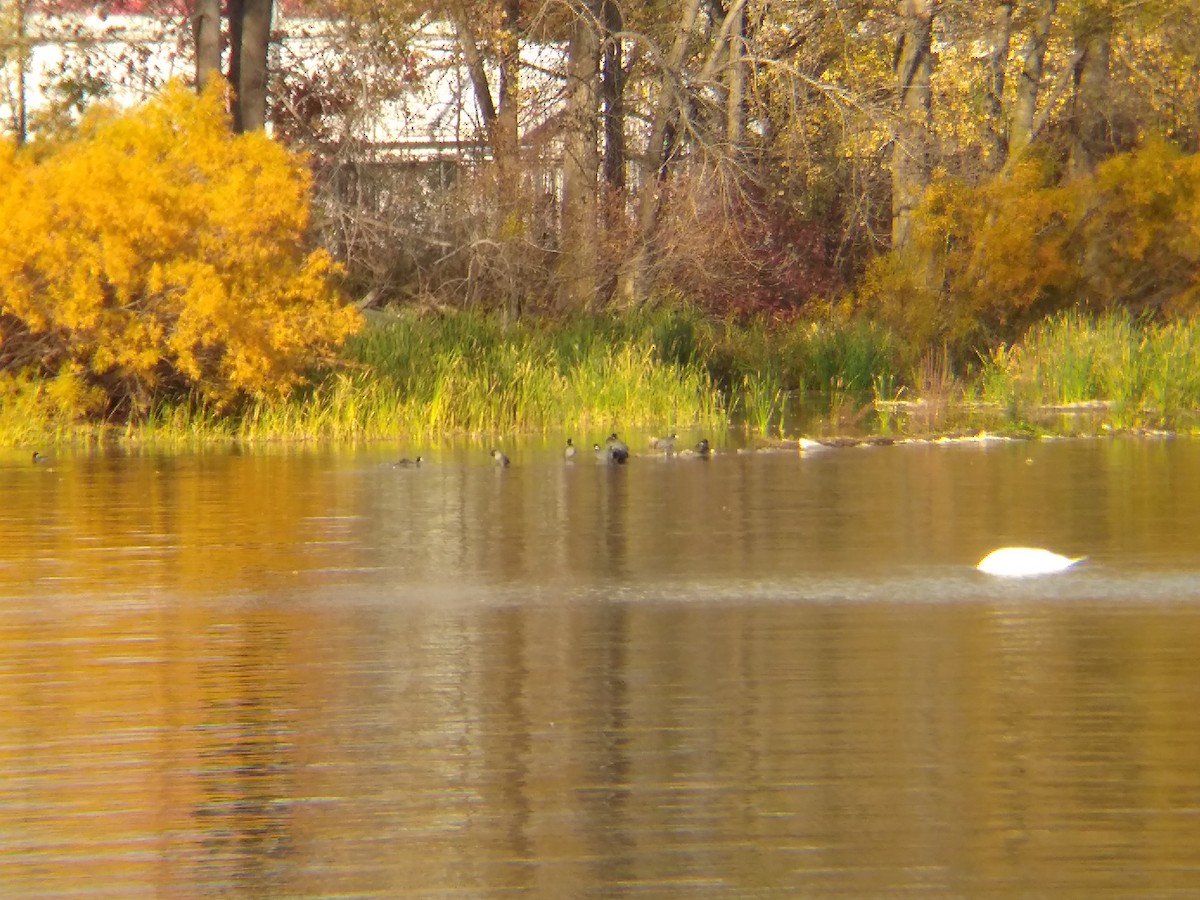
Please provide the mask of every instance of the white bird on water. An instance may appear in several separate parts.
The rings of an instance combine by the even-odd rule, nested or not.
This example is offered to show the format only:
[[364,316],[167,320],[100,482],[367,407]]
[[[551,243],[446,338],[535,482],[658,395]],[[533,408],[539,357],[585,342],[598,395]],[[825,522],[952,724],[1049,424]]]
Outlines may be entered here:
[[1087,557],[1070,558],[1045,549],[1024,547],[1004,547],[991,552],[981,560],[977,567],[979,571],[991,575],[1005,577],[1015,577],[1039,575],[1060,572],[1076,564]]

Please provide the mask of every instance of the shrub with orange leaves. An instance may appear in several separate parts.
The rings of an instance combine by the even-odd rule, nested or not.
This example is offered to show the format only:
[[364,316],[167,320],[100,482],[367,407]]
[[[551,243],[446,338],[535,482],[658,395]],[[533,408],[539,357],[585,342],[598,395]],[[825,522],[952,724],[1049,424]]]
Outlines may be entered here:
[[914,216],[910,243],[902,250],[879,258],[869,265],[855,292],[859,304],[917,346],[947,345],[957,353],[1020,333],[1029,323],[1076,300],[1080,275],[1067,249],[1073,213],[1069,192],[1052,184],[1036,161],[1018,166],[1013,172],[972,187],[951,177],[934,181]]
[[333,352],[359,325],[358,311],[339,302],[333,283],[338,267],[325,251],[304,249],[309,212],[309,177],[302,160],[261,134],[231,134],[219,82],[199,97],[179,82],[134,111],[97,110],[87,116],[68,139],[20,150],[0,145],[0,354],[0,370],[54,376],[70,372],[101,389],[105,407],[137,415],[152,399],[192,393],[219,407],[243,397],[283,393],[302,380],[312,365]]
[[1106,159],[1092,173],[1055,184],[1052,173],[1034,159],[975,187],[948,178],[934,181],[914,216],[913,240],[902,250],[874,260],[854,292],[857,308],[880,318],[912,342],[922,346],[944,344],[960,352],[1012,340],[1047,315],[1069,308],[1160,315],[1194,315],[1200,308],[1200,155],[1186,154],[1159,140],[1149,140],[1141,148]]

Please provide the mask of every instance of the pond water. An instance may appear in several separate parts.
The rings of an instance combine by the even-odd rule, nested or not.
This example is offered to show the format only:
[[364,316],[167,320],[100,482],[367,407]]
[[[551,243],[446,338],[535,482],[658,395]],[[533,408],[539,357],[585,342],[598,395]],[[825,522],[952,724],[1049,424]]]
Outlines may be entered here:
[[[25,898],[607,897],[1197,896],[1200,875],[1200,440],[1109,439],[884,447],[670,459],[640,455],[623,467],[562,461],[557,441],[512,443],[504,471],[477,447],[64,454],[41,466],[14,450],[0,456],[0,897]],[[1068,573],[1030,579],[990,579],[973,568],[987,551],[1014,543],[1088,557]],[[421,468],[391,468],[400,452],[430,457]]]

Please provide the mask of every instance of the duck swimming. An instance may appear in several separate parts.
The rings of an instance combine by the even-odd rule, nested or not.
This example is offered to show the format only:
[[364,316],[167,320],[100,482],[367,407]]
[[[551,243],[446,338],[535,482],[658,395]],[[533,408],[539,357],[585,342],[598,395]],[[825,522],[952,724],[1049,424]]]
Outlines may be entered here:
[[498,449],[491,449],[490,454],[498,466],[503,467],[508,467],[510,464],[510,460],[503,452]]
[[674,448],[674,444],[677,438],[677,433],[672,433],[664,437],[652,437],[649,442],[650,449],[671,452]]
[[624,464],[628,457],[628,453],[622,454],[611,445],[602,446],[598,443],[593,445],[593,450],[596,457],[597,461],[606,464]]
[[566,438],[566,445],[564,449],[564,458],[568,461],[572,461],[575,459],[577,452],[577,448],[574,446],[572,438]]
[[422,456],[418,455],[415,459],[401,458],[392,465],[396,468],[419,467],[422,463],[424,461]]
[[619,464],[625,463],[629,457],[629,448],[627,444],[619,439],[616,433],[612,432],[606,441],[606,445],[613,461]]

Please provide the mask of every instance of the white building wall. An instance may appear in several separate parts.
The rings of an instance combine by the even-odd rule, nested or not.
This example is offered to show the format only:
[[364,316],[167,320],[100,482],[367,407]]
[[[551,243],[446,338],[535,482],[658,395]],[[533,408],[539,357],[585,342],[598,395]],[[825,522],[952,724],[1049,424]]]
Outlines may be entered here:
[[[32,47],[25,82],[26,109],[32,122],[54,97],[53,85],[72,78],[103,85],[108,97],[123,107],[142,102],[169,79],[194,77],[193,41],[185,22],[146,16],[63,15],[31,17],[26,30]],[[380,151],[428,156],[476,147],[481,132],[479,112],[465,67],[461,65],[452,32],[442,23],[431,23],[413,37],[411,49],[418,56],[420,77],[396,99],[371,100],[369,75],[362,79],[363,104],[344,124],[352,137],[378,147]],[[329,21],[277,16],[276,29],[282,36],[272,49],[274,65],[297,72],[315,72],[345,63],[340,29]],[[522,133],[527,135],[543,127],[561,108],[561,80],[554,75],[564,68],[564,53],[559,47],[526,45],[522,50]],[[5,130],[15,129],[18,74],[15,60],[9,59],[0,82],[0,112]],[[494,91],[498,76],[493,70],[490,74]]]

